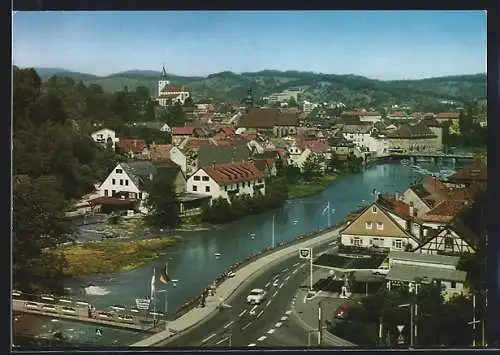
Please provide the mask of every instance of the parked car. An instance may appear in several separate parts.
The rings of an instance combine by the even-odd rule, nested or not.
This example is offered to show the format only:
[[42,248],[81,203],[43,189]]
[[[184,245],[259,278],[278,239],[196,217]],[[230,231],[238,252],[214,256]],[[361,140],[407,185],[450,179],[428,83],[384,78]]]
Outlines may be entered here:
[[338,319],[346,319],[348,315],[348,308],[346,304],[342,304],[335,312],[334,317]]
[[262,289],[254,289],[253,288],[247,297],[247,302],[250,304],[259,304],[264,300],[266,292]]
[[388,274],[390,270],[388,266],[384,266],[380,267],[378,269],[372,270],[372,274],[377,275],[386,275]]

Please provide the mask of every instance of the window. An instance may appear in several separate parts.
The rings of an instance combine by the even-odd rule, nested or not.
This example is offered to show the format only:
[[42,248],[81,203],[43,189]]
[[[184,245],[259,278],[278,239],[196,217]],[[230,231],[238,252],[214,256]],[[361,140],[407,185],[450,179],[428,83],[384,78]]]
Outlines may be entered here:
[[372,213],[377,213],[377,207],[373,206],[372,209]]
[[116,169],[116,173],[119,174],[123,173],[123,170],[121,169]]
[[123,179],[120,179],[120,185],[124,186],[123,185]]
[[394,240],[392,243],[392,245],[394,248],[401,249],[402,247],[402,241],[400,240]]
[[445,236],[444,241],[445,248],[453,248],[453,238],[451,237],[446,237]]
[[455,289],[456,287],[456,282],[454,281],[452,281],[450,287],[450,288]]
[[224,191],[227,191],[227,186],[224,186]]
[[107,196],[108,196],[108,191],[106,188],[104,191],[104,195]]
[[143,194],[141,193],[143,192],[139,192],[139,199],[142,199]]
[[247,184],[248,187],[250,187],[250,181],[248,181]]
[[112,190],[112,192],[111,196],[114,196],[116,194],[116,190]]
[[126,178],[125,182],[125,186],[126,186],[130,185],[127,183],[129,182]]
[[115,185],[115,179],[113,177],[112,181],[112,185]]
[[205,189],[206,192],[210,192],[210,186],[206,186]]
[[368,229],[372,229],[372,222],[365,222],[365,228]]
[[195,185],[193,185],[192,188],[193,191],[197,191],[197,186]]
[[377,230],[383,230],[384,228],[384,224],[381,222],[377,222]]
[[258,182],[259,184],[262,183],[262,179],[258,179]]
[[239,183],[237,183],[236,186],[237,190],[239,187]]
[[202,179],[202,181],[209,181],[209,177],[205,176],[203,176]]
[[360,246],[362,245],[362,241],[361,238],[357,237],[354,237],[353,240],[353,245],[356,246]]
[[200,176],[194,176],[194,180],[196,181],[200,181]]

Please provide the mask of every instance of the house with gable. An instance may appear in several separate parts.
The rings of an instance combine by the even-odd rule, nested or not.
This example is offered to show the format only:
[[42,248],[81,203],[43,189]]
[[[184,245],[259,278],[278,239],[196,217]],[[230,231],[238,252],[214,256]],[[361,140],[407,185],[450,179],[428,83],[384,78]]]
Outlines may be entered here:
[[434,255],[443,254],[461,255],[468,254],[475,254],[479,243],[479,237],[473,232],[459,219],[456,219],[448,224],[437,229],[434,229],[428,232],[424,240],[414,251],[416,253],[430,254]]
[[144,205],[144,203],[147,197],[147,193],[145,190],[145,184],[150,180],[152,180],[153,176],[156,172],[156,167],[149,161],[135,161],[137,162],[124,163],[120,163],[112,170],[108,176],[98,188],[98,190],[103,197],[109,197],[111,198],[119,196],[124,200],[134,201],[138,203],[138,207],[141,212],[146,213],[147,211]]
[[166,71],[164,66],[163,66],[160,78],[158,81],[158,90],[157,101],[160,106],[167,106],[174,103],[179,103],[183,105],[186,99],[190,97],[190,93],[185,89],[183,85],[171,84],[167,77]]
[[448,198],[449,190],[441,181],[431,176],[426,176],[420,184],[414,184],[407,189],[402,195],[402,199],[406,204],[413,203],[417,212],[417,217],[421,217],[430,211],[438,203]]
[[265,195],[265,181],[264,174],[251,162],[219,164],[214,164],[201,167],[187,180],[187,192],[210,196],[210,205],[216,198],[223,198],[231,202],[231,197],[245,195],[253,196],[257,193]]
[[244,141],[228,146],[209,146],[203,149],[198,152],[197,163],[196,167],[206,166],[216,164],[220,164],[237,163],[248,162],[250,157],[250,150],[247,145],[245,141]]
[[152,144],[150,147],[151,161],[154,163],[162,163],[170,161],[176,164],[180,167],[183,174],[186,174],[187,170],[187,158],[183,152],[177,147],[171,144]]
[[187,138],[192,137],[194,137],[194,127],[189,126],[186,126],[182,127],[173,127],[171,132],[172,138],[172,144],[176,146],[177,146]]
[[114,151],[119,142],[119,138],[115,136],[117,135],[115,131],[107,128],[103,128],[91,134],[91,138],[96,142],[100,144],[105,147],[106,147],[110,146]]
[[313,152],[308,148],[300,141],[294,140],[287,148],[287,165],[291,166],[295,166],[301,169],[308,158]]
[[167,123],[158,121],[155,121],[151,122],[142,122],[134,123],[134,125],[132,126],[146,128],[152,130],[154,130],[167,133],[171,133],[172,129],[171,128]]
[[390,249],[391,250],[413,250],[418,246],[419,242],[410,232],[407,223],[407,219],[401,217],[402,213],[390,212],[385,205],[377,201],[371,204],[358,213],[348,225],[339,232],[341,239],[341,244],[347,246],[352,246],[368,248],[373,247]]
[[473,185],[477,185],[486,189],[487,185],[487,165],[485,159],[479,158],[481,157],[476,157],[471,164],[465,166],[461,169],[457,171],[452,175],[444,182],[448,187],[453,188],[462,188],[469,187]]
[[150,160],[150,152],[148,148],[144,139],[129,139],[123,138],[119,140],[119,148],[127,154],[133,159],[142,160]]

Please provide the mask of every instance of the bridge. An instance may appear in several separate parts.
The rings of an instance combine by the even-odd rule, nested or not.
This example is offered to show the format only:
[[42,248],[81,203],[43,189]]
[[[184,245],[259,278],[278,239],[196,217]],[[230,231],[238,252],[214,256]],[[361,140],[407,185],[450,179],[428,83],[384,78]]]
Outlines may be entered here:
[[[52,296],[38,296],[26,294],[16,291],[12,293],[12,308],[13,312],[19,312],[49,317],[110,327],[152,333],[156,333],[165,329],[165,315],[161,313],[156,313],[138,309],[119,306],[112,306],[105,310],[97,310],[89,311],[91,304],[85,301],[74,300],[67,298],[56,298]],[[153,318],[156,314],[157,322],[153,326]]]
[[473,153],[453,153],[431,152],[410,152],[406,153],[392,153],[390,157],[395,157],[403,159],[408,159],[414,162],[420,159],[429,159],[436,163],[439,160],[444,160],[449,159],[455,162],[459,160],[471,160],[475,157]]

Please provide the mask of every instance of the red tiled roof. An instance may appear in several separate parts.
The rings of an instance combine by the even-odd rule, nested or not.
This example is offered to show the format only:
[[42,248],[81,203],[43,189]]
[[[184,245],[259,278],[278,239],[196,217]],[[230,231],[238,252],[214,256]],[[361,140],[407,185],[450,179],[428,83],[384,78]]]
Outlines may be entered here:
[[169,144],[151,144],[150,146],[151,160],[154,161],[166,161],[170,160],[170,152],[173,147],[173,145]]
[[119,141],[119,147],[125,151],[128,152],[138,153],[142,152],[145,147],[146,149],[146,144],[145,140],[141,139],[135,139],[121,138]]
[[124,199],[113,197],[109,197],[104,196],[93,199],[88,202],[93,205],[126,205],[131,204],[135,202],[134,200]]
[[382,115],[378,112],[367,111],[365,112],[358,112],[357,115],[362,116],[378,116]]
[[438,195],[444,197],[445,197],[448,191],[448,189],[444,184],[443,182],[436,178],[431,176],[426,176],[423,180],[422,185],[427,192],[431,195]]
[[258,135],[257,133],[253,132],[245,132],[240,135],[247,140],[253,140],[257,139]]
[[215,181],[220,185],[236,184],[236,183],[254,180],[259,179],[263,179],[264,177],[263,173],[256,167],[254,163],[247,162],[243,163],[238,163],[222,164],[208,165],[201,168]]
[[466,180],[487,181],[487,166],[484,161],[480,158],[475,158],[471,165],[470,164],[457,171],[453,175],[448,178],[452,181],[455,180]]
[[234,135],[235,133],[235,129],[231,127],[223,127],[219,130],[228,135]]
[[241,118],[239,123],[239,127],[254,128],[272,128],[276,120],[280,113],[279,109],[266,108],[262,109],[254,109],[250,110],[249,114]]
[[189,126],[186,126],[182,127],[173,127],[172,130],[172,135],[192,135],[194,132],[194,127]]
[[183,85],[174,84],[170,84],[163,88],[161,92],[164,93],[178,92],[182,92],[185,91]]
[[443,118],[454,119],[458,119],[459,117],[459,113],[457,112],[441,112],[436,115],[436,118]]
[[325,153],[329,151],[330,147],[326,142],[317,140],[307,140],[303,142],[304,146],[308,148],[313,152],[318,153]]
[[297,126],[298,124],[298,117],[297,113],[293,113],[287,112],[286,113],[282,113],[278,116],[276,118],[274,124],[276,126]]
[[421,217],[422,221],[435,222],[448,222],[454,219],[458,214],[466,205],[463,201],[444,200],[439,203],[431,210]]
[[162,99],[166,98],[167,99],[171,99],[175,98],[179,96],[180,95],[176,93],[172,93],[168,92],[170,93],[161,93],[158,97],[158,98],[162,98]]
[[388,115],[391,117],[406,117],[407,115],[405,113],[397,111],[398,112],[394,112]]
[[192,148],[199,148],[203,146],[207,146],[212,145],[214,144],[208,139],[204,138],[196,139],[198,138],[192,138],[194,139],[189,139],[184,146],[185,149]]
[[401,217],[406,218],[410,216],[410,206],[402,201],[396,199],[395,195],[386,194],[385,195],[381,195],[382,200],[386,202],[383,206],[395,214]]

